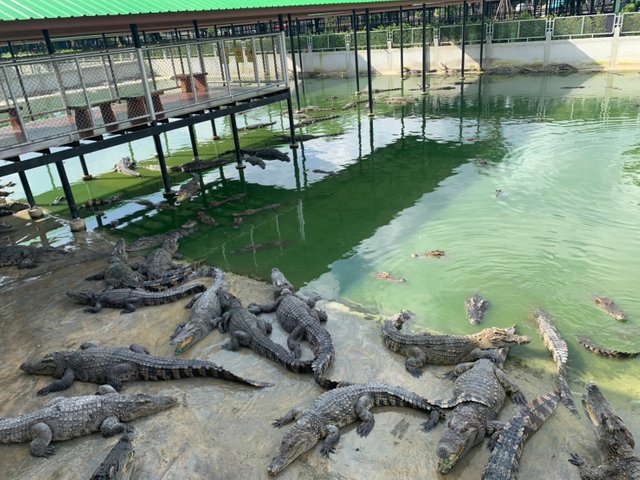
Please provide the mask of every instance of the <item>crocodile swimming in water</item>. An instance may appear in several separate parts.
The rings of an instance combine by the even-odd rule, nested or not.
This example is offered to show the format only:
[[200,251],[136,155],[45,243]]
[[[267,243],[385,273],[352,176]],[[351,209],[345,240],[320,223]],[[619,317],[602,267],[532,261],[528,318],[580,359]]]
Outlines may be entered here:
[[540,331],[545,346],[552,356],[556,365],[559,376],[559,386],[561,398],[563,403],[574,415],[578,416],[578,412],[573,399],[567,378],[566,370],[566,366],[568,359],[568,348],[566,343],[553,323],[550,317],[541,309],[535,307],[533,319]]
[[58,379],[37,392],[38,396],[69,388],[75,380],[93,383],[108,384],[120,392],[123,382],[136,380],[153,381],[200,377],[219,378],[260,388],[273,385],[271,384],[245,379],[234,374],[212,362],[193,359],[181,359],[153,356],[144,346],[133,344],[129,348],[119,347],[100,347],[88,342],[81,345],[79,350],[52,352],[38,360],[24,362],[19,368],[28,373],[42,375],[51,375]]
[[295,373],[312,373],[312,362],[297,359],[280,345],[272,341],[268,336],[271,332],[272,325],[257,317],[242,306],[239,299],[223,289],[218,289],[217,294],[224,312],[220,323],[218,327],[221,332],[230,334],[231,340],[222,347],[233,352],[242,346],[250,348],[258,354],[282,365],[289,370]]
[[[507,392],[515,403],[522,405],[526,404],[526,400],[517,386],[509,380],[505,373],[489,359],[482,358],[477,361],[459,364],[446,378],[455,379],[453,391],[454,397],[450,402],[436,402],[440,408],[454,407],[446,415],[445,428],[437,447],[438,465],[438,472],[446,474],[475,446],[481,443],[485,436],[489,436],[503,426],[496,418],[503,405]],[[436,418],[435,421],[425,422],[422,427],[429,432],[438,423]]]
[[478,325],[482,322],[485,313],[489,305],[488,301],[478,294],[476,294],[465,300],[466,313],[467,317],[470,324],[474,325]]
[[597,385],[591,383],[586,386],[587,391],[583,398],[582,402],[587,415],[596,429],[597,447],[601,454],[602,458],[596,465],[592,465],[581,455],[572,452],[569,462],[578,467],[581,480],[636,480],[640,478],[640,457],[634,453],[635,442],[632,434],[620,417],[616,413]]
[[216,274],[212,285],[204,293],[197,294],[186,308],[191,308],[191,316],[187,322],[179,325],[170,340],[170,344],[175,346],[175,354],[178,355],[184,352],[206,336],[217,327],[221,319],[222,312],[222,308],[216,291],[223,286],[224,277],[224,273],[221,269],[215,268]]
[[249,311],[255,314],[265,312],[276,312],[276,318],[282,328],[290,334],[287,340],[287,345],[297,359],[301,356],[301,349],[299,339],[305,337],[312,346],[315,356],[312,365],[315,381],[325,388],[334,388],[338,383],[325,378],[325,374],[335,357],[335,351],[330,334],[320,323],[327,320],[326,312],[315,309],[315,299],[304,299],[281,285],[290,284],[279,269],[272,268],[272,283],[275,291],[279,292],[275,301],[271,303],[259,305],[253,304],[248,307]]
[[121,395],[108,385],[102,385],[97,395],[52,398],[41,410],[13,418],[0,419],[0,443],[13,443],[30,442],[31,455],[39,457],[49,457],[55,453],[55,448],[50,442],[66,440],[98,432],[105,436],[109,436],[131,430],[131,427],[123,423],[176,406],[177,400],[173,397],[142,394]]
[[61,248],[53,247],[40,247],[17,245],[12,245],[8,246],[0,246],[0,267],[15,266],[20,269],[30,268],[34,268],[37,262],[56,259],[72,253]]
[[114,171],[125,175],[137,177],[143,177],[139,172],[135,171],[136,166],[136,162],[132,160],[129,156],[124,156],[114,167]]
[[613,300],[607,297],[599,296],[594,297],[594,301],[600,308],[611,316],[615,319],[619,321],[624,321],[628,320],[627,314],[617,307]]
[[180,186],[179,190],[176,197],[176,202],[181,203],[187,200],[191,197],[197,194],[200,190],[201,186],[200,182],[202,178],[197,174],[192,174],[192,180]]
[[483,471],[481,480],[516,480],[519,468],[519,462],[526,440],[542,426],[555,410],[560,400],[559,392],[550,392],[533,400],[510,420],[504,429],[493,434],[488,446],[492,452]]
[[206,286],[199,284],[185,285],[172,288],[159,292],[153,292],[144,290],[128,289],[114,289],[97,292],[91,290],[67,291],[65,294],[78,303],[91,306],[84,311],[91,313],[98,313],[104,308],[122,308],[121,313],[132,313],[140,306],[154,306],[173,302],[192,294],[206,291]]
[[620,358],[632,358],[640,355],[640,352],[627,352],[609,349],[601,346],[597,345],[590,340],[585,337],[578,337],[578,341],[582,346],[588,350],[593,352],[601,356],[607,357]]
[[362,420],[356,429],[358,435],[366,437],[374,427],[374,417],[370,409],[374,407],[389,406],[408,407],[428,412],[436,412],[428,400],[400,387],[377,382],[371,382],[340,387],[326,392],[313,401],[306,410],[294,408],[274,422],[274,426],[281,427],[295,420],[295,424],[285,433],[280,448],[268,467],[268,473],[275,476],[302,454],[315,446],[320,440],[324,439],[320,454],[328,457],[330,453],[334,453],[340,437],[340,429],[358,420]]
[[89,480],[129,480],[133,471],[133,463],[135,452],[132,440],[133,435],[130,433],[125,433],[119,440],[93,474]]
[[532,340],[529,336],[516,335],[512,329],[506,329],[491,327],[469,335],[439,335],[428,333],[413,335],[404,334],[400,330],[405,321],[409,319],[409,315],[404,313],[384,322],[382,328],[382,335],[384,344],[393,351],[407,357],[405,364],[407,371],[417,378],[422,374],[422,369],[426,364],[449,365],[476,360],[482,358],[488,358],[499,363],[500,359],[496,349],[504,347],[527,344]]

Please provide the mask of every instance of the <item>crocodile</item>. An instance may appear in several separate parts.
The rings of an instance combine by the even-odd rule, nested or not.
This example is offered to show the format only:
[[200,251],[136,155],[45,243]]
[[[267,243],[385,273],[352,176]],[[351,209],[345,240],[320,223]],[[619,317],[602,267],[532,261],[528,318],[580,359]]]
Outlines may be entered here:
[[626,352],[609,349],[601,346],[597,345],[590,340],[585,337],[578,337],[577,339],[580,344],[588,350],[605,357],[626,358],[632,358],[640,355],[640,352]]
[[181,266],[173,262],[173,259],[179,259],[183,257],[176,252],[179,246],[179,235],[171,235],[164,240],[161,246],[146,257],[144,264],[144,270],[148,278],[152,279],[178,275],[181,275],[192,270],[193,266]]
[[230,334],[231,339],[222,348],[233,351],[238,350],[240,346],[249,347],[260,355],[280,364],[294,373],[312,373],[312,362],[297,359],[280,345],[267,338],[272,329],[271,324],[264,321],[242,307],[239,299],[223,289],[218,289],[217,294],[224,312],[218,327],[221,332]]
[[382,330],[383,342],[391,350],[407,357],[405,367],[413,376],[418,377],[422,374],[422,369],[426,364],[445,365],[452,365],[484,358],[500,363],[499,353],[494,349],[530,343],[531,337],[514,334],[514,329],[506,329],[491,327],[469,335],[438,335],[424,332],[416,335],[401,334],[400,330],[405,321],[409,319],[409,315],[402,314],[394,318],[387,320],[383,323]]
[[209,203],[207,207],[213,208],[221,206],[225,204],[233,202],[241,199],[246,197],[246,193],[243,193],[239,194],[233,195],[222,200],[214,201]]
[[243,378],[234,374],[212,362],[194,359],[185,360],[151,355],[147,349],[141,345],[133,344],[129,347],[99,347],[92,343],[83,343],[78,350],[52,352],[38,360],[24,362],[19,368],[28,373],[42,375],[49,375],[59,379],[36,392],[40,396],[69,388],[75,380],[93,383],[108,384],[118,391],[122,390],[122,382],[137,380],[150,381],[178,379],[196,377],[221,378],[238,383],[260,388],[273,385]]
[[279,428],[295,420],[293,427],[284,435],[280,448],[268,467],[269,474],[276,475],[294,461],[297,457],[314,447],[320,440],[324,439],[320,454],[327,457],[334,452],[339,441],[341,428],[360,420],[361,422],[356,429],[358,435],[366,437],[374,427],[374,417],[370,408],[386,406],[408,407],[427,412],[437,412],[427,399],[401,387],[377,382],[342,386],[324,393],[317,398],[305,409],[294,408],[272,424]]
[[566,343],[558,331],[548,314],[539,308],[535,308],[533,318],[542,336],[544,344],[547,349],[551,354],[556,365],[559,376],[559,386],[562,402],[575,416],[579,415],[568,383],[566,371],[566,366],[568,359],[568,348]]
[[244,161],[254,166],[257,166],[261,168],[261,169],[265,169],[266,167],[264,160],[258,157],[250,155],[245,154],[240,158]]
[[445,256],[446,255],[444,251],[443,250],[435,249],[437,250],[433,250],[423,253],[412,253],[411,256],[413,258],[441,258]]
[[494,434],[490,440],[489,447],[492,452],[483,471],[481,480],[516,480],[519,468],[519,462],[525,443],[529,437],[539,429],[555,410],[560,400],[559,392],[550,392],[533,400],[510,420],[503,430]]
[[[273,148],[262,148],[260,149],[242,149],[238,150],[238,154],[245,156],[256,157],[265,160],[277,160],[285,162],[290,162],[290,158],[288,154],[284,153],[277,149]],[[235,154],[235,150],[227,150],[220,155]]]
[[208,215],[204,212],[202,211],[197,212],[197,217],[200,222],[213,226],[217,226],[218,222],[212,217]]
[[474,325],[478,325],[483,322],[484,315],[489,305],[489,302],[481,296],[476,294],[465,300],[466,313],[467,317],[470,324]]
[[[446,415],[445,428],[437,446],[438,472],[446,474],[475,446],[481,443],[485,436],[489,436],[504,426],[495,420],[504,403],[507,392],[515,403],[522,405],[527,404],[524,396],[516,385],[510,381],[504,372],[489,359],[482,358],[474,362],[461,363],[452,371],[445,375],[445,378],[455,379],[453,390],[454,396],[452,400],[443,402],[433,402],[441,408],[452,408]],[[429,421],[424,423],[423,427],[426,432],[432,430],[437,423],[437,418],[433,418]]]
[[254,130],[269,127],[273,125],[275,125],[275,121],[272,122],[260,123],[248,125],[245,126],[237,129],[239,131],[238,132]]
[[640,457],[634,454],[635,442],[632,434],[622,420],[616,413],[597,385],[591,383],[586,386],[586,393],[582,401],[586,413],[596,429],[597,445],[602,457],[596,466],[592,465],[581,455],[572,452],[569,462],[578,467],[581,480],[637,480],[640,476]]
[[279,269],[274,267],[271,272],[272,286],[274,293],[274,300],[278,299],[283,289],[288,289],[291,293],[296,291],[294,287]]
[[326,115],[328,116],[310,118],[305,120],[303,120],[295,124],[294,125],[295,128],[300,128],[312,125],[321,122],[335,119],[341,117],[338,115]]
[[0,246],[0,267],[15,266],[19,269],[35,268],[37,262],[44,260],[49,260],[62,257],[73,253],[57,247],[39,247],[18,245]]
[[170,167],[171,172],[176,172],[180,171],[185,172],[196,172],[214,168],[218,168],[235,162],[236,160],[233,158],[220,158],[216,160],[204,160],[199,157],[195,157],[192,161],[186,163],[178,166],[174,166]]
[[275,268],[272,271],[272,282],[274,289],[279,291],[279,297],[272,303],[259,305],[253,304],[249,306],[249,311],[255,314],[265,312],[276,312],[276,319],[285,331],[290,333],[286,343],[297,359],[301,356],[300,338],[306,337],[313,349],[315,356],[312,365],[315,381],[325,388],[335,388],[336,382],[324,378],[326,371],[335,358],[335,351],[331,337],[327,330],[319,322],[326,322],[327,316],[325,312],[315,309],[315,299],[304,299],[286,288],[280,288],[282,280],[289,283],[279,269]]
[[391,274],[387,272],[382,271],[380,272],[376,272],[374,276],[377,279],[384,280],[388,280],[392,282],[401,283],[405,283],[406,279],[402,277],[398,277]]
[[135,171],[136,166],[136,162],[132,160],[129,156],[124,156],[114,167],[114,171],[126,175],[137,177],[143,177],[139,172]]
[[102,385],[96,395],[69,397],[57,397],[52,399],[40,410],[13,418],[0,419],[0,443],[13,443],[30,442],[30,452],[35,457],[49,457],[55,453],[55,446],[50,442],[66,440],[98,432],[106,437],[131,430],[131,427],[123,423],[168,409],[178,404],[176,398],[165,396],[155,396],[141,393],[129,395],[121,395],[108,385]]
[[184,225],[181,228],[172,230],[163,234],[159,234],[151,236],[144,236],[139,238],[127,246],[127,251],[137,251],[155,247],[161,245],[166,240],[171,237],[174,237],[178,240],[195,232],[197,223],[186,222],[188,223]]
[[191,315],[188,321],[179,325],[174,334],[170,339],[170,344],[175,346],[175,355],[181,354],[190,348],[216,328],[221,320],[222,308],[216,292],[223,285],[224,277],[224,273],[221,269],[215,268],[215,279],[212,285],[204,292],[195,296],[185,308],[191,308]]
[[119,440],[93,474],[89,480],[129,480],[133,471],[133,463],[135,452],[133,442],[133,435],[130,433],[125,433]]
[[627,321],[628,317],[626,313],[619,309],[612,299],[606,297],[600,296],[596,296],[593,301],[604,311],[615,319],[619,321]]
[[176,199],[176,202],[181,203],[185,201],[199,192],[201,187],[200,182],[200,176],[196,174],[192,174],[192,180],[180,186]]
[[142,290],[128,289],[114,289],[97,292],[91,290],[67,291],[66,295],[79,303],[83,304],[92,305],[84,311],[92,313],[97,313],[104,308],[122,308],[121,313],[131,313],[135,311],[137,306],[148,306],[159,305],[174,302],[188,295],[205,291],[206,287],[200,284],[194,284],[192,285],[185,285],[165,290],[161,292],[154,292]]

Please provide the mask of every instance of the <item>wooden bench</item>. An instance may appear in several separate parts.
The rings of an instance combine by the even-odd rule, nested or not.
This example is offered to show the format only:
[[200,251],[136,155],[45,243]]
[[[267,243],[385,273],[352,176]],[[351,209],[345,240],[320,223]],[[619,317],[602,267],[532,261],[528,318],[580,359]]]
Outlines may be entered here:
[[[208,91],[208,87],[206,81],[207,73],[193,73],[193,85],[197,91],[195,92],[203,93]],[[192,93],[193,91],[191,82],[191,78],[189,74],[177,74],[174,78],[180,82],[181,93]]]
[[[135,95],[120,97],[127,102],[127,116],[129,119],[143,116],[148,114],[146,106],[145,94]],[[163,111],[164,108],[160,96],[165,92],[162,90],[156,90],[151,92],[151,97],[154,110],[157,113]]]
[[78,130],[93,129],[93,120],[91,110],[94,107],[99,107],[101,112],[102,117],[104,124],[114,124],[117,120],[113,110],[112,104],[119,100],[104,100],[106,101],[95,102],[90,106],[85,104],[73,105],[72,104],[68,105],[69,109],[74,111],[75,122]]
[[9,124],[13,132],[23,134],[22,128],[19,120],[17,111],[22,109],[21,105],[17,107],[15,106],[7,106],[5,107],[0,107],[0,114],[7,113],[9,117]]

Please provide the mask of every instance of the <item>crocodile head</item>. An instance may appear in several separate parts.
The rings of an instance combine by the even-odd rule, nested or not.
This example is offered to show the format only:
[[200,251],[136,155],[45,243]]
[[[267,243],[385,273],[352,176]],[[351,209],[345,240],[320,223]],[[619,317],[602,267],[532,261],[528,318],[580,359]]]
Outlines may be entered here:
[[95,305],[97,296],[96,293],[90,290],[81,290],[77,291],[67,291],[65,294],[78,303],[83,304],[91,305]]
[[174,254],[177,252],[179,245],[180,236],[175,234],[171,234],[166,240],[165,239],[162,245],[162,249],[163,249],[169,253]]
[[272,284],[274,291],[274,296],[278,296],[282,294],[282,290],[287,289],[291,292],[296,292],[293,286],[287,279],[279,269],[274,267],[271,273]]
[[232,294],[223,288],[221,288],[216,291],[216,294],[220,302],[222,310],[226,311],[232,308],[242,307],[240,300]]
[[160,396],[138,393],[139,394],[126,395],[114,394],[118,404],[118,418],[122,421],[126,422],[141,417],[149,415],[168,409],[177,405],[177,399],[174,397],[164,396]]
[[116,243],[113,251],[111,255],[111,261],[118,260],[116,259],[127,261],[128,257],[126,250],[126,243],[124,239],[118,239]]
[[467,415],[461,415],[457,411],[453,411],[448,414],[443,434],[437,446],[438,466],[437,468],[440,473],[445,474],[449,473],[462,458],[476,445],[481,442],[484,437],[484,428],[478,421],[473,419],[473,412],[467,411]]
[[299,419],[293,427],[285,434],[278,452],[269,465],[268,470],[269,474],[275,476],[296,459],[300,455],[314,447],[320,439],[322,435],[320,429],[304,419]]
[[211,331],[212,327],[207,327],[200,322],[198,323],[188,323],[181,328],[175,336],[170,339],[170,344],[176,347],[174,352],[176,356],[189,349],[204,337]]
[[54,377],[59,378],[63,375],[67,367],[63,352],[52,352],[37,360],[29,361],[22,363],[19,368],[25,372],[33,374],[54,376]]
[[582,401],[586,414],[597,429],[597,435],[600,440],[599,444],[604,446],[609,450],[617,450],[623,447],[630,447],[631,451],[635,446],[635,442],[633,436],[624,423],[617,415],[604,395],[597,385],[590,383],[586,387],[587,392],[583,397]]
[[479,348],[486,349],[509,347],[517,345],[527,344],[531,342],[531,337],[524,335],[517,335],[513,327],[507,329],[492,327],[484,329],[473,335]]

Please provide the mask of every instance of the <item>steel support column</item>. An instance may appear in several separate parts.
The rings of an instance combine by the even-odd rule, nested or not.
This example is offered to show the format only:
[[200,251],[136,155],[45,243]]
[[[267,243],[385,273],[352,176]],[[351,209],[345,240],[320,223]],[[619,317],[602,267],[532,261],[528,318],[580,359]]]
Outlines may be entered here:
[[486,40],[485,35],[485,23],[486,7],[485,0],[482,0],[481,5],[481,27],[480,25],[481,31],[480,43],[479,58],[479,68],[481,72],[483,69],[483,65],[484,45]]
[[292,102],[290,92],[287,98],[287,105],[289,122],[290,130],[290,148],[297,148],[298,146],[296,140],[293,112]]
[[237,124],[235,114],[230,114],[230,120],[233,138],[237,165],[236,166],[237,170],[242,170],[247,167],[243,164],[241,152],[240,151],[241,149]]
[[194,124],[189,124],[188,129],[190,140],[191,145],[194,157],[198,157],[199,156],[198,149],[198,145],[196,136],[195,132],[195,128]]
[[371,62],[370,35],[370,18],[369,9],[365,9],[366,38],[367,64],[368,95],[369,112],[368,115],[373,117],[373,92],[372,85]]
[[428,68],[427,65],[426,35],[426,5],[424,2],[422,5],[422,70],[421,68],[422,80],[421,93],[426,95],[426,72]]
[[302,51],[300,37],[300,24],[298,19],[296,17],[296,30],[298,45],[298,51],[300,70],[300,83],[301,81],[303,95],[306,93],[305,88],[304,73],[302,57]]
[[404,43],[403,14],[403,9],[401,5],[399,8],[400,38],[400,71],[401,79],[404,80],[404,53],[403,51],[404,47]]
[[157,155],[164,187],[165,191],[164,194],[165,198],[174,196],[174,193],[171,189],[171,181],[167,170],[165,157],[160,137],[158,134],[153,134],[153,139],[156,150]]
[[[18,174],[21,184],[27,200],[31,208],[35,207],[36,203],[25,172],[23,171],[19,171]],[[15,161],[19,161],[18,157]]]
[[72,219],[78,218],[78,213],[77,208],[69,182],[64,165],[62,161],[57,161],[59,162],[55,162],[57,169],[62,185],[66,200]]
[[[211,120],[212,132],[213,136],[212,137],[213,140],[219,140],[220,137],[218,136],[216,127],[215,120],[213,117]],[[213,110],[210,110],[210,112],[213,112]]]
[[294,83],[296,97],[297,108],[299,111],[301,107],[299,94],[298,83],[297,68],[295,55],[294,38],[291,16],[289,13],[287,16],[287,29],[289,32],[291,51],[291,55],[293,71]]
[[355,67],[356,89],[356,94],[360,94],[359,66],[358,48],[357,39],[358,24],[356,10],[355,12],[355,8],[352,12],[352,25],[354,41],[354,53]]
[[468,6],[466,0],[464,0],[462,8],[462,32],[461,37],[462,35],[461,44],[461,79],[465,80],[464,79],[465,69],[465,62],[466,32],[466,28],[467,12]]

